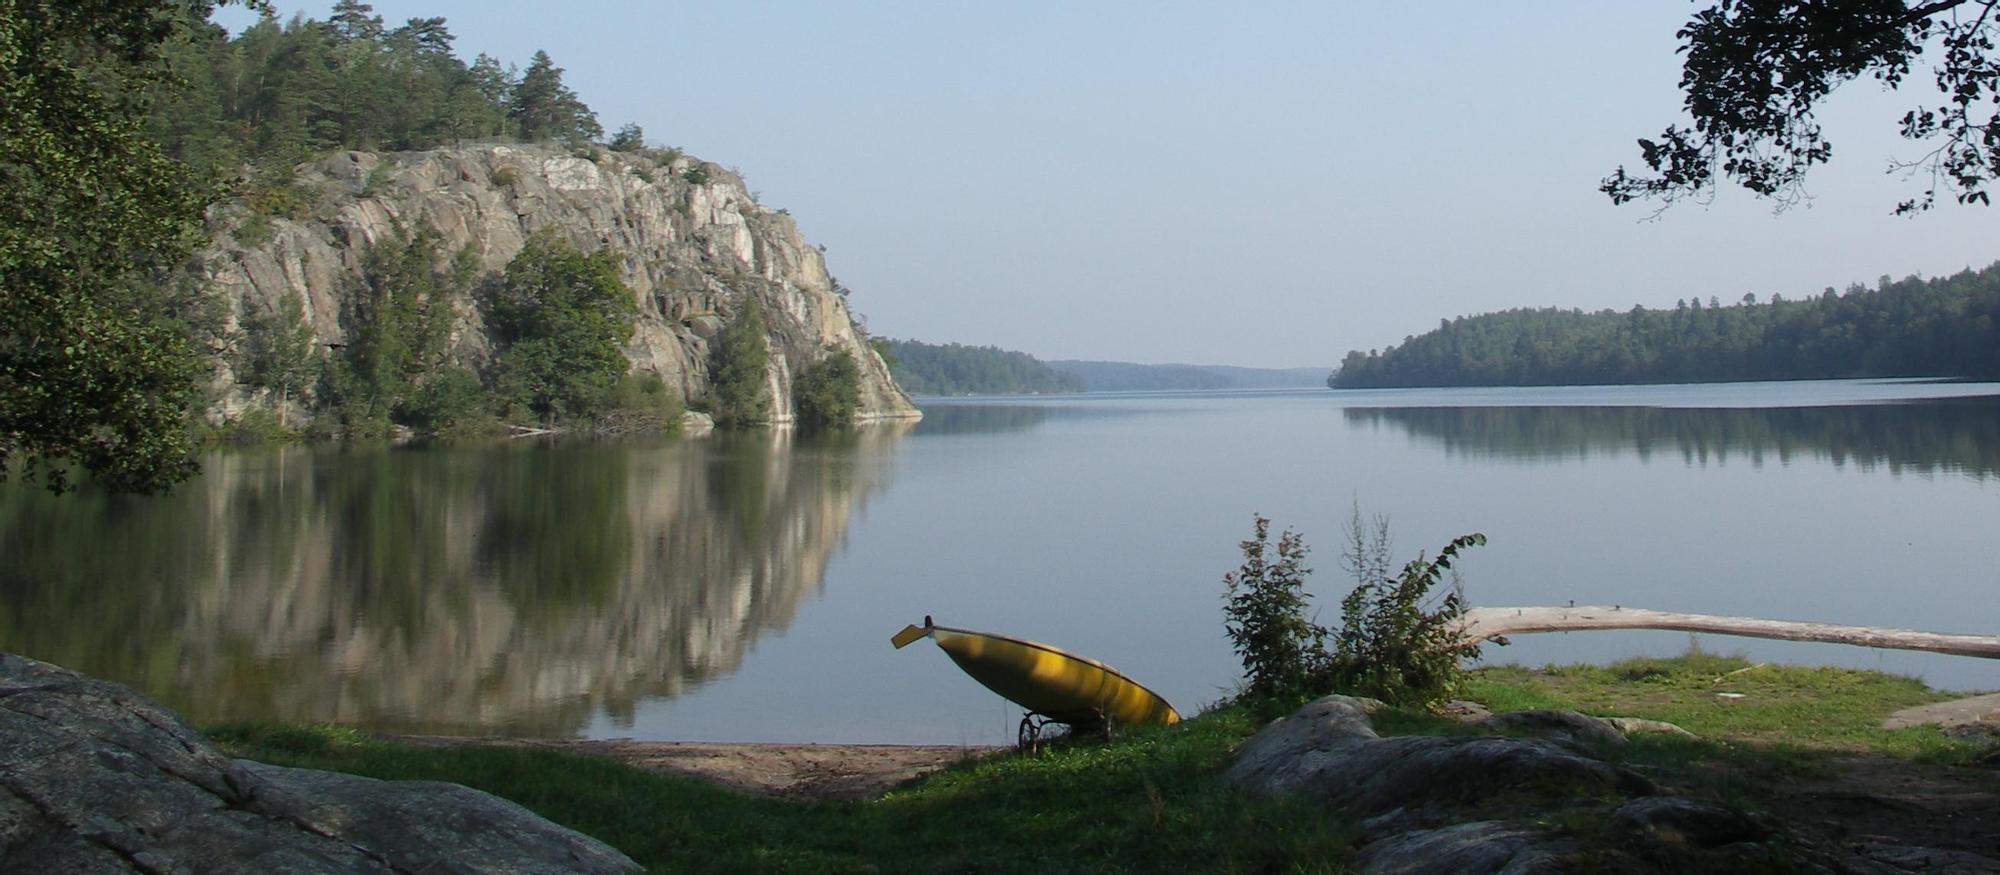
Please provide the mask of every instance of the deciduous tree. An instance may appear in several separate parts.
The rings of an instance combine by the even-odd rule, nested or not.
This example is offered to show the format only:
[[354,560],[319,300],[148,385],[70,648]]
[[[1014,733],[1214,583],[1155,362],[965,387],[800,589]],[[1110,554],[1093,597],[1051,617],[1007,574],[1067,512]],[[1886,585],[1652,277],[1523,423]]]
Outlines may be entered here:
[[58,492],[69,485],[68,466],[80,465],[113,490],[162,491],[196,471],[186,415],[205,369],[188,339],[171,325],[160,295],[146,292],[148,273],[178,262],[196,245],[204,199],[184,165],[167,156],[144,132],[146,86],[165,77],[159,52],[192,14],[205,19],[210,4],[133,0],[0,0],[0,215],[0,476],[38,477]]
[[1658,138],[1638,141],[1646,170],[1636,176],[1620,166],[1600,187],[1617,204],[1647,197],[1668,204],[1684,197],[1706,195],[1724,180],[1788,204],[1799,197],[1806,172],[1830,159],[1834,149],[1817,120],[1816,111],[1835,88],[1865,75],[1897,90],[1913,75],[1930,79],[1936,89],[1900,119],[1900,134],[1929,151],[1895,167],[1928,178],[1922,192],[1895,207],[1900,215],[1929,209],[1942,189],[1961,203],[1989,204],[1988,186],[2000,173],[2000,56],[1994,52],[2000,33],[2000,0],[1720,0],[1696,13],[1678,33],[1685,58],[1681,83],[1689,124],[1668,126]]

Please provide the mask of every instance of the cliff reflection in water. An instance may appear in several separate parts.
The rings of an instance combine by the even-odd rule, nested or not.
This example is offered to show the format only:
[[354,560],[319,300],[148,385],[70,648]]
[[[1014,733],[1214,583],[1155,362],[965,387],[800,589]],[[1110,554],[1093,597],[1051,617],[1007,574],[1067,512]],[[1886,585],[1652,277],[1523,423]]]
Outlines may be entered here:
[[0,493],[0,647],[132,684],[201,722],[246,719],[333,721],[407,730],[569,735],[601,707],[619,720],[639,702],[733,671],[756,636],[788,625],[800,600],[820,586],[828,562],[859,506],[888,483],[888,447],[911,426],[901,423],[810,441],[779,433],[653,445],[572,443],[419,450],[288,449],[212,455],[199,479],[166,498],[114,498],[86,493],[57,498],[10,483]]
[[1545,460],[1631,453],[1642,459],[1672,453],[1691,466],[1742,460],[1757,465],[1771,460],[1783,464],[1800,455],[1865,468],[1885,464],[1891,472],[1956,472],[1983,478],[2000,474],[2000,398],[1977,397],[1891,404],[1781,408],[1523,407],[1348,408],[1343,412],[1349,424],[1393,425],[1419,437],[1440,442],[1449,453]]

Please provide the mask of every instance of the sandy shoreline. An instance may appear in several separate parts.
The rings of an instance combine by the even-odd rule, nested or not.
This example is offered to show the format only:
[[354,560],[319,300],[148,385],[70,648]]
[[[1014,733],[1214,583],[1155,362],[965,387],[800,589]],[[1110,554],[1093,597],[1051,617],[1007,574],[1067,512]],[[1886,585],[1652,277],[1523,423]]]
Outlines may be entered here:
[[734,789],[766,796],[829,800],[853,800],[874,797],[910,779],[959,763],[1008,751],[1011,747],[925,745],[700,743],[663,741],[530,739],[483,737],[385,735],[388,739],[419,746],[487,745],[552,750],[607,757],[641,769],[710,781]]

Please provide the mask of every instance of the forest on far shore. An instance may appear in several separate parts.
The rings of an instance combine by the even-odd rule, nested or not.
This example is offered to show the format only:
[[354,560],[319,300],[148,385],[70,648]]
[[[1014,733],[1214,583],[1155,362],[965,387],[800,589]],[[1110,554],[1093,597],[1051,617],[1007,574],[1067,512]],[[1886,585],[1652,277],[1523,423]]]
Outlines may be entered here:
[[1882,279],[1874,289],[1852,284],[1843,294],[1829,287],[1819,295],[1792,301],[1776,294],[1763,303],[1750,294],[1726,305],[1716,298],[1682,300],[1670,311],[1637,306],[1626,312],[1523,308],[1440,321],[1439,328],[1381,350],[1350,351],[1326,383],[1333,388],[1661,383],[1897,377],[2000,379],[2000,262],[1979,271],[1968,270],[1943,278]]

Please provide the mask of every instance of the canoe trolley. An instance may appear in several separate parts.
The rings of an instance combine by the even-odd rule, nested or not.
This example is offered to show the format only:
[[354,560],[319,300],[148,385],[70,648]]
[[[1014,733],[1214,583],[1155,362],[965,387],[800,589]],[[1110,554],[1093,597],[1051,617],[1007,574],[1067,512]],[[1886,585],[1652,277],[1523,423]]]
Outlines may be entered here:
[[1017,750],[1025,754],[1033,754],[1038,752],[1044,730],[1052,721],[1041,715],[1030,712],[1024,715],[1019,725],[1017,737]]
[[926,615],[923,626],[909,625],[891,637],[892,644],[899,649],[926,637],[933,639],[962,670],[985,686],[1025,710],[1016,734],[1020,752],[1034,753],[1047,742],[1049,724],[1064,724],[1072,737],[1081,732],[1101,732],[1108,738],[1117,725],[1178,723],[1179,715],[1161,696],[1107,665],[1036,641],[937,625]]

